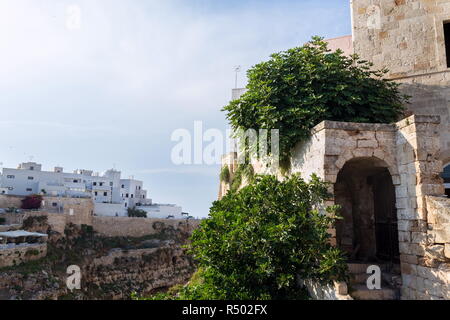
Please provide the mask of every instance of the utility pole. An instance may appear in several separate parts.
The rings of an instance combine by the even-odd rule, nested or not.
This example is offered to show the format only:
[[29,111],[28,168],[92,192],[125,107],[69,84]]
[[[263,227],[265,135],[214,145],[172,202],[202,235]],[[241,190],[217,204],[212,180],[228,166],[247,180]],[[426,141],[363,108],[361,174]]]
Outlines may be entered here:
[[242,66],[238,65],[234,67],[235,75],[235,87],[237,90],[238,86],[238,73],[241,72],[241,67]]

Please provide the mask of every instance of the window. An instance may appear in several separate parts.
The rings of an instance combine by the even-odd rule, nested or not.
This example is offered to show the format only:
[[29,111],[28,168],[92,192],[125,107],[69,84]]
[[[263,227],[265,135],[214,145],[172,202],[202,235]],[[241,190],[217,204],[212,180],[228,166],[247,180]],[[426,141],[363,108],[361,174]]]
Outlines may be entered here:
[[129,194],[127,192],[126,197],[127,198],[129,198]]
[[127,203],[123,204],[126,206],[124,207],[127,207]]
[[15,176],[13,175],[7,175],[7,179],[15,179]]
[[122,189],[126,187],[125,186],[123,183],[121,187]]
[[108,194],[107,192],[104,192],[104,193],[105,198]]
[[113,182],[110,182],[110,186],[113,187]]
[[103,186],[103,182],[101,182],[100,181],[99,186]]
[[445,190],[445,194],[449,197],[450,197],[450,163],[444,167],[444,170],[442,174],[442,177],[444,181]]
[[75,180],[74,178],[73,183],[78,183],[79,182],[76,178]]
[[97,182],[93,182],[93,186],[97,186]]
[[34,180],[34,177],[30,176],[29,175],[28,180]]
[[134,194],[131,194],[131,198],[134,198]]
[[32,192],[32,189],[31,188],[27,188],[26,191],[28,192]]
[[12,187],[8,187],[9,192],[10,191],[14,190],[14,188]]
[[53,202],[52,205],[52,207],[56,207],[59,205],[55,202]]
[[97,196],[98,194],[97,190],[96,192],[95,190],[94,195]]
[[445,43],[446,51],[447,67],[450,68],[450,22],[446,22],[445,24],[444,22],[444,29]]
[[34,170],[34,166],[31,166],[30,169],[32,172]]

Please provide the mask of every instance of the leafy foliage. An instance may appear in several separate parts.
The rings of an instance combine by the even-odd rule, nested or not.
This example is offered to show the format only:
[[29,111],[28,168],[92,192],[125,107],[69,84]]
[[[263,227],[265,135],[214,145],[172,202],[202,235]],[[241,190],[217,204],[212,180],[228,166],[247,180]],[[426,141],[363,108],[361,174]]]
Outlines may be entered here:
[[230,182],[230,171],[228,165],[226,165],[222,167],[220,175],[220,181],[228,183]]
[[143,218],[147,218],[147,212],[143,210],[137,209],[135,207],[133,208],[128,208],[127,211],[128,217],[134,217]]
[[342,51],[331,52],[322,38],[315,37],[304,46],[273,54],[270,60],[256,65],[248,71],[248,91],[239,99],[233,101],[223,109],[227,114],[227,118],[235,130],[262,129],[280,129],[280,151],[282,160],[288,159],[295,144],[310,135],[310,130],[323,120],[352,122],[389,123],[397,121],[404,111],[404,105],[408,98],[400,94],[397,83],[382,79],[388,70],[372,70],[373,64],[367,61],[362,60],[356,55],[349,57],[345,56]]
[[[190,249],[199,266],[199,272],[191,282],[180,290],[176,296],[170,295],[163,298],[192,299],[298,299],[305,298],[305,293],[297,286],[297,276],[306,279],[312,279],[323,282],[346,279],[346,268],[345,259],[340,250],[330,245],[327,229],[334,220],[335,207],[326,208],[328,215],[323,214],[317,209],[328,196],[327,185],[314,176],[309,184],[295,175],[284,181],[279,181],[273,176],[256,176],[254,182],[235,193],[229,193],[221,200],[214,202],[210,214],[210,218],[203,221],[198,229],[192,235]],[[158,295],[159,300],[164,296]]]
[[30,195],[26,197],[22,200],[22,204],[21,208],[24,209],[29,210],[33,210],[40,209],[42,204],[42,199],[44,198],[40,195],[34,194],[35,195]]

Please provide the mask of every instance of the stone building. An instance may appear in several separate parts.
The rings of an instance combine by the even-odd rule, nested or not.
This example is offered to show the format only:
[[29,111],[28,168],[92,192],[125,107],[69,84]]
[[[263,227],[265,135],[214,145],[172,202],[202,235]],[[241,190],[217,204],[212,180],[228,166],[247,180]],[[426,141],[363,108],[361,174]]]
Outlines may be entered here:
[[[405,119],[395,124],[362,124],[325,121],[315,127],[309,140],[298,143],[291,160],[291,173],[300,173],[306,180],[314,173],[331,184],[331,191],[334,195],[327,205],[337,204],[341,206],[343,219],[329,230],[333,243],[347,253],[351,282],[325,287],[312,284],[307,285],[312,295],[321,299],[450,299],[450,200],[446,195],[450,195],[450,136],[449,128],[450,84],[450,10],[450,0],[355,0],[351,2],[353,36],[331,39],[330,48],[343,48],[345,53],[356,53],[366,60],[372,61],[376,69],[389,68],[388,79],[401,82],[401,90],[412,97]],[[382,290],[369,290],[366,284],[368,268],[373,265],[378,266],[382,273]],[[223,157],[223,165],[229,166],[231,177],[236,167],[236,153]],[[280,174],[256,162],[253,169],[260,174]],[[219,197],[226,193],[229,186],[222,181]]]

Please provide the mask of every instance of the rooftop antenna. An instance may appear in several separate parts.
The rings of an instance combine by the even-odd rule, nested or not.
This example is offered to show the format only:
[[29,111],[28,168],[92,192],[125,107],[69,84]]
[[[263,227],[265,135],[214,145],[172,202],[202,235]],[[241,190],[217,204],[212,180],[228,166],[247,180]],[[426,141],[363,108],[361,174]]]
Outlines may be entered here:
[[237,90],[238,86],[238,73],[241,72],[241,67],[242,69],[241,65],[238,65],[234,67],[235,75],[235,87]]

